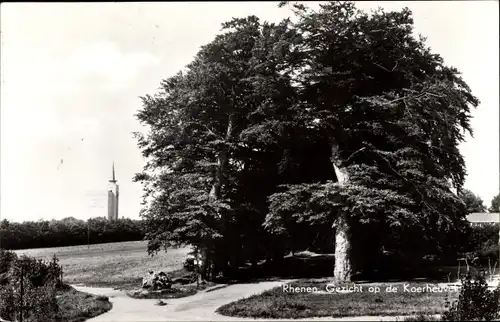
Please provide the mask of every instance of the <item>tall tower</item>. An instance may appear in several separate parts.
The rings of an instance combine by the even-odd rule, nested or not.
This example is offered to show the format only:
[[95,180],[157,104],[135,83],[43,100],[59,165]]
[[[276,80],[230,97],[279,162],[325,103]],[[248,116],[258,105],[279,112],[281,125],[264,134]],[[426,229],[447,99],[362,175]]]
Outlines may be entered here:
[[108,193],[108,220],[117,220],[118,218],[118,214],[119,194],[119,186],[117,185],[117,181],[115,177],[115,170],[114,163],[113,161],[112,172],[112,178],[109,182]]

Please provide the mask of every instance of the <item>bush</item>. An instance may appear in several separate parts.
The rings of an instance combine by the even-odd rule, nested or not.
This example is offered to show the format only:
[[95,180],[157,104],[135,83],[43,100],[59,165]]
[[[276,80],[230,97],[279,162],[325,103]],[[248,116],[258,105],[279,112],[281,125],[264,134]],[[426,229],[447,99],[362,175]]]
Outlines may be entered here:
[[18,258],[16,254],[12,252],[0,249],[0,258],[2,261],[0,266],[3,279],[0,288],[0,317],[12,321],[19,319],[21,308],[19,304],[21,301],[21,273],[23,276],[23,295],[22,299],[23,307],[22,311],[23,315],[23,320],[27,322],[56,321],[59,317],[59,308],[57,303],[56,292],[58,287],[62,286],[61,275],[62,270],[55,256],[51,262],[46,262],[25,256]]
[[498,260],[498,238],[499,228],[497,224],[484,223],[484,224],[475,225],[471,227],[469,233],[467,237],[468,243],[468,251],[474,253],[475,256],[478,257],[480,263],[484,265],[488,263],[488,259],[493,263]]
[[499,245],[497,244],[495,245],[484,245],[480,250],[476,252],[476,256],[478,257],[479,261],[482,265],[486,265],[487,262],[488,264],[488,258],[491,264],[497,262],[498,257],[499,253]]
[[14,288],[7,286],[0,286],[0,318],[6,319],[10,321],[10,320],[14,320],[14,317],[16,313],[16,299],[14,293]]
[[0,248],[0,286],[7,284],[9,280],[9,272],[12,262],[17,259],[17,257],[15,253],[8,251],[5,250]]
[[56,321],[59,316],[59,307],[57,302],[55,286],[50,285],[46,285],[38,287],[33,286],[31,283],[27,283],[26,291],[23,300],[24,303],[23,308],[23,316],[25,317],[25,321],[41,322],[50,321]]
[[5,273],[7,272],[11,264],[17,257],[15,253],[0,248],[0,274]]
[[442,319],[444,321],[497,321],[500,317],[499,311],[500,307],[500,286],[493,291],[489,290],[484,273],[479,273],[474,276],[469,274],[462,279],[462,288],[461,288],[458,300],[451,304],[447,303],[449,310],[443,314]]
[[57,287],[61,287],[63,283],[61,279],[62,268],[58,263],[58,258],[54,256],[51,262],[47,262],[28,257],[24,255],[15,261],[12,269],[10,275],[15,280],[20,280],[21,274],[21,268],[24,275],[25,280],[27,280],[35,287],[40,287],[46,285],[51,285]]
[[[59,307],[57,301],[55,288],[50,286],[35,287],[28,282],[24,285],[23,306],[23,321],[30,322],[36,322],[55,321],[59,319]],[[10,321],[18,321],[20,314],[20,304],[21,298],[18,286],[2,286],[0,289],[0,317],[1,317]]]

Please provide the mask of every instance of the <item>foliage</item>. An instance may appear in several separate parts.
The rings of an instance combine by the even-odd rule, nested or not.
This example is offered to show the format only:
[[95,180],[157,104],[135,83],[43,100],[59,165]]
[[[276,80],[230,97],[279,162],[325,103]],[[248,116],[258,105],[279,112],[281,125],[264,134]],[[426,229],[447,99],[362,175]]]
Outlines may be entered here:
[[469,274],[462,279],[462,287],[460,291],[459,298],[449,306],[449,310],[443,314],[442,319],[444,321],[497,321],[500,317],[500,285],[493,291],[489,290],[484,274],[480,273],[475,276]]
[[484,204],[482,199],[477,195],[476,195],[471,191],[467,189],[463,189],[465,190],[460,191],[459,195],[460,197],[464,202],[466,206],[467,212],[468,214],[478,212],[484,212],[486,211],[486,207]]
[[107,311],[111,308],[111,304],[106,297],[97,297],[77,291],[64,285],[61,280],[61,273],[62,269],[58,262],[58,258],[54,256],[53,260],[46,262],[25,256],[19,257],[13,252],[0,248],[0,318],[6,319],[10,321],[19,321],[20,315],[21,291],[21,267],[23,272],[23,294],[22,298],[23,308],[23,321],[30,322],[62,321],[67,322],[73,322],[82,321]]
[[61,280],[62,272],[62,268],[59,264],[59,259],[55,256],[49,261],[38,260],[24,255],[19,258],[14,252],[0,248],[0,257],[2,265],[0,267],[0,276],[5,273],[6,278],[1,281],[0,285],[6,285],[15,281],[20,281],[21,277],[21,272],[26,282],[27,280],[34,287],[41,287],[45,285],[50,285],[56,287],[62,287],[63,284]]
[[11,266],[14,261],[17,260],[17,255],[13,252],[3,250],[5,249],[0,248],[0,285],[4,285],[8,282],[9,278],[8,274]]
[[[39,248],[83,245],[90,242],[91,244],[142,240],[144,236],[141,221],[128,219],[119,219],[115,221],[110,221],[104,218],[91,218],[88,222],[69,217],[61,220],[42,221],[17,223],[4,220],[0,222],[0,246],[6,249],[18,249]],[[88,232],[90,232],[90,240],[88,237]]]
[[9,265],[2,265],[2,270],[0,274],[6,276],[0,285],[0,316],[5,319],[12,320],[16,320],[19,316],[20,312],[21,292],[21,273],[23,276],[23,319],[26,321],[56,321],[59,317],[59,308],[57,304],[56,293],[57,289],[62,287],[61,274],[61,268],[58,264],[58,260],[55,256],[51,262],[46,262],[23,256],[19,258],[12,252],[0,248],[0,259],[8,259]]
[[13,288],[10,287],[0,286],[0,318],[4,318],[5,319],[9,318],[9,321],[11,318],[12,320],[15,313],[15,309],[17,305],[15,296]]
[[498,224],[488,223],[482,223],[480,224],[476,224],[470,227],[470,228],[465,236],[465,240],[467,240],[467,251],[474,253],[474,257],[478,257],[481,264],[488,264],[488,258],[490,259],[490,263],[496,262],[498,258],[498,243],[499,229]]
[[[23,321],[36,322],[57,321],[59,317],[59,310],[54,288],[46,286],[35,288],[29,283],[26,283],[23,296]],[[14,321],[18,319],[20,315],[19,302],[20,304],[20,294],[18,290],[4,286],[0,288],[0,316],[8,320]]]
[[375,251],[382,249],[403,252],[408,249],[417,258],[429,253],[454,253],[452,248],[466,224],[464,203],[452,192],[452,187],[461,188],[465,177],[465,164],[457,145],[464,140],[463,132],[470,132],[470,107],[477,106],[478,100],[474,97],[456,69],[444,65],[442,58],[425,46],[425,38],[415,39],[413,32],[413,19],[409,9],[386,13],[382,9],[369,14],[356,10],[352,2],[330,2],[322,5],[319,11],[310,10],[302,4],[294,5],[294,11],[299,18],[292,28],[302,36],[301,47],[308,54],[296,79],[302,104],[308,106],[311,118],[318,121],[309,124],[326,137],[335,149],[331,159],[348,174],[348,181],[341,188],[335,179],[319,185],[301,184],[286,187],[289,192],[270,196],[271,207],[266,222],[267,227],[275,231],[286,230],[284,221],[292,215],[301,219],[327,223],[332,222],[340,212],[346,213],[353,222],[377,227],[379,245],[374,245]]
[[[220,269],[239,266],[242,262],[282,256],[287,249],[296,250],[311,247],[318,235],[331,236],[333,224],[339,214],[346,214],[353,227],[353,235],[357,240],[366,232],[373,231],[370,254],[384,250],[410,253],[414,259],[430,253],[451,255],[457,251],[454,246],[466,224],[466,210],[464,202],[452,192],[452,188],[462,188],[465,176],[465,164],[457,146],[470,131],[470,108],[479,104],[456,69],[445,65],[442,58],[426,47],[424,38],[414,38],[412,13],[407,9],[387,13],[381,10],[368,14],[357,10],[352,2],[327,2],[316,12],[301,4],[292,5],[296,22],[286,19],[277,24],[261,23],[256,16],[233,20],[224,24],[220,35],[203,47],[183,72],[161,82],[160,93],[142,97],[143,107],[136,116],[148,129],[146,134],[136,133],[139,146],[147,161],[143,171],[134,178],[145,185],[144,207],[141,215],[145,221],[149,252],[153,253],[174,243],[186,243],[195,246],[203,254],[202,275],[211,262]],[[348,173],[348,181],[340,186],[333,164]]]
[[[162,94],[143,97],[144,108],[137,115],[138,119],[150,128],[147,137],[137,134],[144,156],[150,160],[146,165],[144,173],[137,175],[136,180],[146,183],[145,196],[146,204],[142,214],[147,226],[146,238],[150,241],[149,249],[152,253],[173,243],[188,243],[207,253],[208,261],[225,266],[229,261],[234,268],[246,259],[256,260],[268,254],[270,246],[280,244],[271,242],[263,250],[262,241],[273,240],[261,227],[267,208],[267,197],[278,184],[293,179],[289,174],[295,172],[296,180],[302,173],[309,176],[300,160],[304,147],[298,144],[296,150],[292,149],[294,142],[282,138],[284,134],[302,130],[290,118],[289,108],[294,99],[294,92],[288,75],[293,55],[287,43],[295,36],[287,31],[287,20],[277,25],[260,22],[255,16],[243,19],[235,19],[223,25],[223,33],[202,48],[186,71],[162,82]],[[316,169],[316,177],[321,169],[320,163]],[[303,136],[304,143],[310,138]],[[272,115],[274,120],[267,120]]]
[[21,280],[21,274],[23,274],[25,279],[34,287],[41,287],[45,285],[50,285],[56,287],[60,287],[63,285],[61,279],[62,273],[62,269],[58,262],[58,258],[54,256],[51,262],[46,262],[42,260],[36,260],[26,256],[22,256],[13,263],[15,270],[11,266],[10,278],[14,280]]
[[490,207],[488,209],[489,212],[492,213],[496,213],[500,212],[500,193],[497,195],[492,199]]

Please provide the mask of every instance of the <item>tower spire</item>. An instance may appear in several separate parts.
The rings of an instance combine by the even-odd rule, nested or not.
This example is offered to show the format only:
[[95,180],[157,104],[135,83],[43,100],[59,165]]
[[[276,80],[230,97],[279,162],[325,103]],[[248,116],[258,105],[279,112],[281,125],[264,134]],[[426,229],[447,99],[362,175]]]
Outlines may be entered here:
[[114,162],[113,160],[112,169],[112,179],[108,181],[112,182],[116,182],[115,173],[115,169]]
[[108,181],[110,182],[108,190],[108,219],[110,220],[114,220],[118,219],[118,210],[119,192],[119,188],[117,184],[115,173],[115,169],[114,162],[113,160],[112,169],[112,178]]

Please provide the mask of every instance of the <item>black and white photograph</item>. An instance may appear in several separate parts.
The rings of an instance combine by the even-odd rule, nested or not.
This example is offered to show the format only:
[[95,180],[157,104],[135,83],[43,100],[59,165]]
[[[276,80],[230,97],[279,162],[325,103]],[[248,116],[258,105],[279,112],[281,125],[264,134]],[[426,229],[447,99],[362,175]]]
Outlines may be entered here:
[[500,321],[500,164],[499,1],[474,1],[425,1],[43,2],[3,2],[0,12],[0,322],[310,321]]

